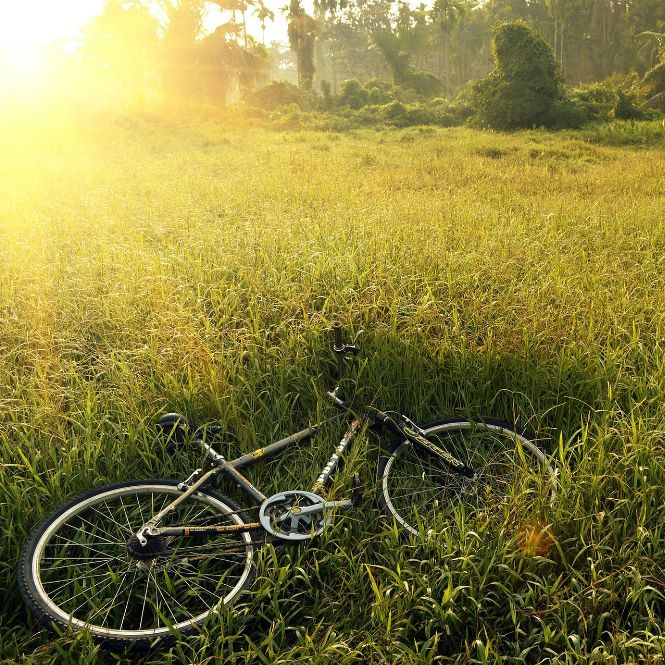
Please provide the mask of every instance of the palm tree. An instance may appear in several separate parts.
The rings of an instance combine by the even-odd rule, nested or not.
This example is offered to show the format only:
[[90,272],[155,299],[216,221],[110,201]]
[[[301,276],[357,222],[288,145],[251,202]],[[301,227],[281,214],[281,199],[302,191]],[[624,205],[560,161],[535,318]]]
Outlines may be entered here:
[[318,23],[306,13],[301,4],[301,0],[291,0],[290,5],[281,10],[287,13],[288,25],[288,37],[291,48],[296,55],[299,85],[307,89],[311,89],[315,70],[314,63],[314,47],[316,35],[318,31]]
[[[348,5],[348,0],[313,0],[314,16],[318,24],[318,38],[316,41],[316,65],[320,78],[327,64],[324,56],[323,47],[324,38],[328,41],[332,47],[330,40],[330,32],[336,17],[336,13],[338,9],[343,9]],[[336,79],[336,56],[333,48],[331,48],[330,59],[331,72],[333,80],[333,87],[336,93],[337,84]]]
[[657,63],[647,71],[641,84],[649,97],[647,104],[664,109],[665,109],[665,32],[646,31],[637,36],[645,36],[651,39],[654,46],[653,59]]
[[438,23],[441,33],[442,57],[442,76],[444,83],[444,91],[447,98],[450,94],[450,51],[452,32],[459,22],[466,9],[464,2],[460,0],[436,0],[433,7],[433,14],[435,19]]
[[[243,0],[208,0],[217,5],[222,12],[231,12],[231,20],[229,23],[238,27],[237,14],[239,10],[243,15],[243,25],[244,23],[244,13],[246,6]],[[236,36],[240,30],[239,26],[235,32]],[[247,42],[246,33],[245,30],[245,46]],[[245,9],[242,9],[244,5]]]
[[258,0],[257,5],[253,13],[259,20],[261,24],[262,34],[262,43],[265,47],[265,40],[266,20],[274,21],[275,14],[272,10],[268,8],[263,0]]
[[164,70],[163,79],[167,90],[183,97],[187,97],[195,94],[199,83],[199,78],[197,42],[202,30],[205,11],[203,0],[160,0],[160,4],[166,18],[162,43],[162,49],[164,56]]

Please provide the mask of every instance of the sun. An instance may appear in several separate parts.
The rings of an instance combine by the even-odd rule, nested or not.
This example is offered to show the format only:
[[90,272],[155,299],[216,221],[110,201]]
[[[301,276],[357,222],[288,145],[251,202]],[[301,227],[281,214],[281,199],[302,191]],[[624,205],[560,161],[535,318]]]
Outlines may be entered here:
[[24,0],[20,2],[0,2],[0,48],[5,49],[19,47],[30,49],[58,40],[75,39],[82,25],[93,16],[100,13],[105,0],[68,0],[64,2],[53,2],[53,0]]
[[13,84],[27,84],[37,79],[46,68],[49,50],[49,46],[55,43],[65,50],[75,48],[80,29],[84,24],[101,11],[105,0],[67,0],[63,2],[55,2],[51,0],[23,0],[19,2],[0,2],[0,78]]

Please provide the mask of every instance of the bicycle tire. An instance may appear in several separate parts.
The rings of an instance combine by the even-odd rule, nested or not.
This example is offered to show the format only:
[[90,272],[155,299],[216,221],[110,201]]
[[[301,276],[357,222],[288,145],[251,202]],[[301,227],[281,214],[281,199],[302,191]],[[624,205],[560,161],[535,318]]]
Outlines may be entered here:
[[[158,642],[162,645],[175,641],[177,634],[193,633],[211,614],[233,603],[254,581],[254,561],[256,548],[249,532],[237,532],[207,539],[208,549],[196,544],[198,537],[170,538],[168,545],[175,543],[170,560],[166,555],[140,567],[138,562],[126,549],[131,534],[140,528],[147,514],[147,504],[142,505],[143,498],[149,499],[153,515],[158,502],[165,503],[180,494],[176,481],[156,479],[121,482],[87,492],[58,508],[35,527],[24,546],[19,569],[19,587],[27,606],[40,622],[58,630],[89,631],[94,642],[113,650],[146,649]],[[163,524],[176,524],[176,517],[197,511],[195,518],[217,523],[221,516],[232,525],[250,522],[232,500],[208,489],[201,488],[164,519]],[[220,597],[219,586],[223,577],[212,587],[217,570],[226,567],[233,572],[230,591]],[[129,616],[133,621],[138,613],[137,603],[141,603],[138,629],[122,629]],[[212,545],[219,549],[228,542],[236,544],[221,550],[228,556],[207,553]],[[114,513],[109,506],[118,499],[124,513]],[[100,603],[112,595],[111,601],[101,605],[102,619],[95,621]],[[83,595],[83,606],[73,608],[74,599]],[[100,625],[107,621],[116,620],[116,626]],[[60,600],[55,594],[69,587]],[[135,523],[132,516],[141,514],[141,519]],[[67,561],[62,564],[48,565],[54,561]],[[86,564],[92,565],[85,578]],[[118,626],[120,607],[124,611]],[[132,581],[122,589],[130,575]],[[177,551],[184,557],[175,560]],[[96,539],[86,543],[84,537]],[[63,587],[51,585],[63,582]]]
[[[493,512],[492,518],[507,517],[508,499],[527,491],[546,492],[547,501],[553,501],[556,491],[556,472],[550,465],[545,454],[526,432],[517,430],[502,421],[487,419],[476,422],[464,419],[443,419],[420,426],[426,438],[436,442],[475,470],[475,477],[470,479],[454,471],[425,449],[406,440],[396,440],[388,454],[380,459],[377,474],[379,503],[384,513],[393,518],[400,529],[416,536],[446,527],[453,521],[458,519],[460,509],[464,512],[464,520]],[[501,471],[506,472],[499,488],[493,487],[498,481],[490,475]],[[483,440],[483,446],[471,445],[474,438]]]

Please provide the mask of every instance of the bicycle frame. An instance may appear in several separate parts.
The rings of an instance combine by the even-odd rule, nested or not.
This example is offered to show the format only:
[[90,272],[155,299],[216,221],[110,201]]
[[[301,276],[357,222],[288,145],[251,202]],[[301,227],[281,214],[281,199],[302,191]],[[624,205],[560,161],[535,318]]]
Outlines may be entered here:
[[[146,536],[162,535],[167,536],[216,535],[227,532],[249,531],[264,529],[259,522],[241,525],[207,526],[184,525],[175,527],[157,527],[162,519],[206,483],[223,473],[254,499],[260,503],[269,498],[237,470],[282,451],[290,446],[312,439],[331,419],[311,426],[287,437],[228,461],[219,453],[202,437],[195,439],[210,460],[211,466],[208,470],[197,469],[184,481],[178,486],[183,493],[151,518],[138,532],[137,536],[142,545],[147,541]],[[337,469],[341,460],[361,431],[370,414],[365,414],[354,418],[325,466],[321,471],[312,487],[311,491],[320,495],[324,493],[327,485]],[[341,408],[350,411],[347,405],[337,398],[336,391],[327,394]]]
[[[158,527],[163,518],[203,485],[221,474],[225,474],[256,501],[262,503],[269,498],[237,470],[261,459],[278,453],[290,446],[313,438],[329,420],[308,427],[292,435],[243,455],[229,462],[200,435],[195,439],[209,459],[211,465],[207,472],[197,468],[186,480],[177,486],[183,493],[142,526],[136,535],[141,545],[147,544],[147,536],[184,536],[258,530],[264,529],[260,521],[241,525],[209,526],[186,525],[170,527]],[[446,465],[465,476],[473,477],[474,471],[452,455],[425,438],[417,426],[408,417],[402,416],[402,425],[386,414],[372,407],[358,407],[339,398],[340,383],[333,390],[325,394],[347,417],[353,416],[351,423],[332,455],[312,486],[311,492],[325,498],[326,488],[344,456],[365,426],[370,423],[378,423],[438,457]],[[338,377],[342,379],[344,354],[349,351],[357,352],[357,347],[341,343],[333,348],[339,354]],[[326,503],[326,508],[335,505],[347,508],[353,504],[350,500]]]

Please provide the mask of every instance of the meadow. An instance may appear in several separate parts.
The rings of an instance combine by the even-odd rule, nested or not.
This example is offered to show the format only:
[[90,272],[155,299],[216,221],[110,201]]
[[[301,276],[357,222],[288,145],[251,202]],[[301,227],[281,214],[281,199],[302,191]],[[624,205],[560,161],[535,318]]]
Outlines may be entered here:
[[[460,128],[367,129],[340,133],[292,131],[88,117],[60,122],[5,122],[0,130],[0,615],[0,663],[409,663],[660,663],[665,659],[665,155],[661,141],[614,141],[624,130],[557,134],[537,130],[501,135]],[[301,428],[325,409],[319,398],[333,374],[328,328],[336,319],[364,333],[360,395],[423,420],[454,415],[491,415],[533,429],[560,469],[561,492],[545,518],[555,539],[540,557],[521,550],[510,528],[492,536],[453,526],[436,541],[402,540],[366,498],[366,519],[341,519],[308,546],[265,553],[256,586],[240,605],[207,623],[201,634],[141,657],[100,652],[84,637],[54,636],[29,618],[18,591],[16,572],[20,548],[33,525],[65,500],[89,488],[126,478],[185,477],[200,458],[194,449],[170,453],[154,434],[153,422],[161,412],[176,411],[225,426],[222,451],[233,456]],[[246,474],[269,491],[308,487],[339,433],[326,432],[297,464],[292,453]],[[375,460],[375,441],[362,444]]]

